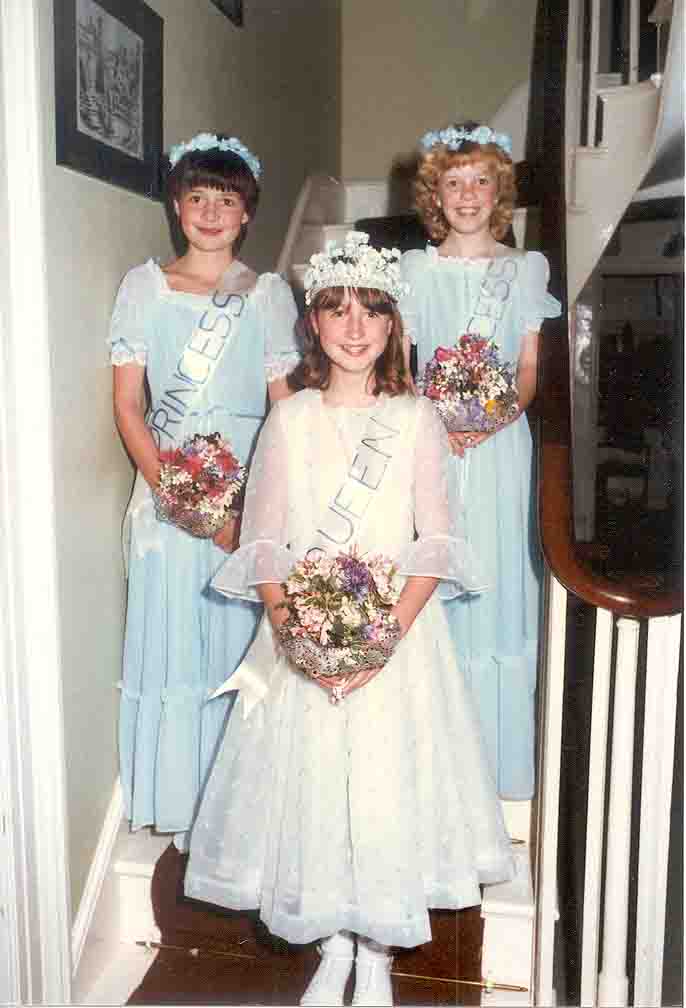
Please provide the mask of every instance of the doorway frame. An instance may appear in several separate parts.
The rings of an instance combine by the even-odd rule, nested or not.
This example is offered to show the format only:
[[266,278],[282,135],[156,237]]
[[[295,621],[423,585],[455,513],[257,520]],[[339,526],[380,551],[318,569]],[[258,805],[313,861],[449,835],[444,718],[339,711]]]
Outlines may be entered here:
[[56,533],[54,446],[56,427],[51,401],[51,373],[44,203],[45,185],[43,161],[44,116],[54,112],[43,107],[38,9],[39,0],[0,0],[0,237],[7,252],[4,274],[0,278],[0,386],[4,390],[0,405],[0,548],[5,559],[0,576],[0,755],[6,772],[0,776],[0,800],[2,804],[3,881],[9,928],[9,978],[15,1003],[69,1004],[71,999],[71,919],[67,850],[66,789],[63,737],[62,684]]

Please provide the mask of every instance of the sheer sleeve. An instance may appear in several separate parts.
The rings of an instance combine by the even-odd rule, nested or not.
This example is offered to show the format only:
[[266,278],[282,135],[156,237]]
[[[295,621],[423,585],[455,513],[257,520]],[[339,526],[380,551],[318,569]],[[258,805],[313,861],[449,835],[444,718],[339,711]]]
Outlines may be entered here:
[[296,327],[298,312],[291,289],[280,275],[273,273],[267,273],[260,276],[259,282],[263,299],[261,305],[263,313],[265,358],[264,362],[266,377],[268,382],[284,377],[299,363],[300,357]]
[[251,466],[246,490],[239,549],[228,557],[212,581],[212,587],[223,594],[260,602],[255,586],[262,583],[279,583],[285,579],[293,565],[292,555],[286,547],[288,504],[288,478],[286,440],[283,429],[282,411],[278,402],[272,409],[260,434]]
[[418,283],[420,274],[425,264],[426,254],[418,250],[410,250],[401,257],[400,266],[403,281],[409,284],[409,292],[401,298],[398,305],[402,320],[404,332],[413,344],[417,343],[419,336],[419,330],[421,313],[419,308]]
[[550,272],[547,260],[541,253],[533,251],[526,253],[525,293],[523,306],[524,320],[524,326],[526,330],[538,331],[541,327],[544,318],[557,318],[561,312],[561,303],[547,291]]
[[144,367],[147,361],[148,343],[147,334],[151,311],[155,303],[157,287],[148,263],[130,270],[123,278],[116,297],[107,340],[110,350],[110,361],[115,366],[134,363]]
[[445,600],[467,592],[482,592],[486,586],[473,552],[464,535],[460,501],[457,492],[456,466],[452,463],[447,436],[444,427],[433,406],[422,397],[416,401],[419,412],[415,449],[413,489],[416,538],[403,552],[398,561],[400,574],[441,578],[439,593]]

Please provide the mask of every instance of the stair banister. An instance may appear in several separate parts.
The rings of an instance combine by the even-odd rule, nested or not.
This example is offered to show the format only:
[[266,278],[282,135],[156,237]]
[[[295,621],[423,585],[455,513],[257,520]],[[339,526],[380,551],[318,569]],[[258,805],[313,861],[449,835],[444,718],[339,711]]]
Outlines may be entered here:
[[[629,868],[635,691],[639,619],[648,618],[653,657],[648,660],[649,691],[644,724],[645,741],[661,739],[660,759],[644,761],[639,843],[640,873],[637,914],[635,993],[650,1005],[659,1005],[664,916],[678,660],[682,591],[668,586],[645,588],[628,581],[616,583],[594,573],[574,539],[570,361],[570,328],[576,324],[575,304],[567,305],[566,264],[567,183],[564,132],[567,3],[541,0],[534,70],[545,83],[542,136],[538,140],[532,166],[541,190],[541,246],[550,260],[552,292],[561,294],[565,310],[560,320],[547,320],[542,344],[539,383],[539,525],[543,551],[549,568],[541,704],[542,711],[537,860],[535,960],[535,1005],[553,1004],[553,940],[557,891],[556,868],[562,714],[566,589],[597,609],[595,659],[584,890],[584,915],[581,939],[581,1005],[590,1006],[627,1004],[630,978],[626,974],[629,902]],[[657,692],[655,653],[668,655]],[[610,667],[613,634],[617,633],[618,655],[614,670]],[[607,796],[604,791],[606,757],[612,782]],[[614,738],[611,754],[606,753],[611,718]],[[603,834],[607,829],[608,845],[603,863]],[[603,932],[602,958],[598,935]],[[571,0],[573,17],[578,5]]]

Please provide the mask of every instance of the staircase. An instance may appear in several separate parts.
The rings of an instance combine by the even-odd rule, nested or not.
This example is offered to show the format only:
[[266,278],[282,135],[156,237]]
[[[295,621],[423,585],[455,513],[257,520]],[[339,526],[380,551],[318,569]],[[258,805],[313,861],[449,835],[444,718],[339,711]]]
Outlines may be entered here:
[[[568,179],[566,234],[568,299],[570,306],[576,301],[613,235],[629,204],[636,200],[659,196],[661,190],[655,186],[642,197],[641,188],[656,160],[665,152],[674,157],[675,150],[683,147],[683,0],[674,0],[668,49],[663,73],[654,73],[650,79],[637,82],[637,67],[627,82],[618,86],[598,87],[599,75],[592,66],[585,84],[583,68],[576,60],[578,37],[589,30],[592,38],[597,37],[598,27],[594,22],[585,30],[582,24],[584,6],[572,2],[570,9],[566,107]],[[683,159],[680,177],[676,191],[683,193]],[[599,56],[591,45],[591,60]],[[586,111],[584,134],[580,128]]]
[[652,164],[655,156],[655,136],[660,112],[660,90],[651,80],[637,84],[599,89],[597,95],[602,107],[602,138],[597,146],[576,146],[573,153],[572,191],[567,210],[568,295],[570,303],[576,300],[614,233],[623,215]]

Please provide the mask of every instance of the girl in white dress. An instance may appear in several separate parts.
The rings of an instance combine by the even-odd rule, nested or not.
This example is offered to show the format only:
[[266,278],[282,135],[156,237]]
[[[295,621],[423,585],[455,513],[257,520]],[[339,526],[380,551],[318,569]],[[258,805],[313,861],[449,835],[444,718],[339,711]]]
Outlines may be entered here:
[[[471,702],[456,663],[448,624],[435,590],[440,585],[447,593],[479,589],[479,576],[448,505],[449,449],[443,427],[431,404],[410,394],[396,300],[403,290],[395,251],[369,249],[366,235],[352,232],[343,247],[314,257],[306,281],[306,354],[298,375],[306,388],[274,407],[259,438],[247,490],[240,549],[228,559],[213,583],[222,593],[264,602],[265,612],[255,643],[228,685],[242,688],[207,786],[193,832],[185,886],[187,895],[234,909],[257,908],[271,932],[295,944],[321,939],[321,962],[300,1003],[306,1005],[342,1005],[345,983],[356,962],[354,1005],[392,1005],[389,946],[411,947],[430,940],[429,908],[457,909],[480,903],[480,884],[505,880],[513,874],[510,847]],[[281,652],[274,630],[287,616],[281,582],[312,546],[336,539],[331,552],[355,546],[360,550],[394,558],[404,584],[395,611],[403,636],[385,667],[359,673],[343,687],[344,700],[331,704],[331,687],[300,674]]]

